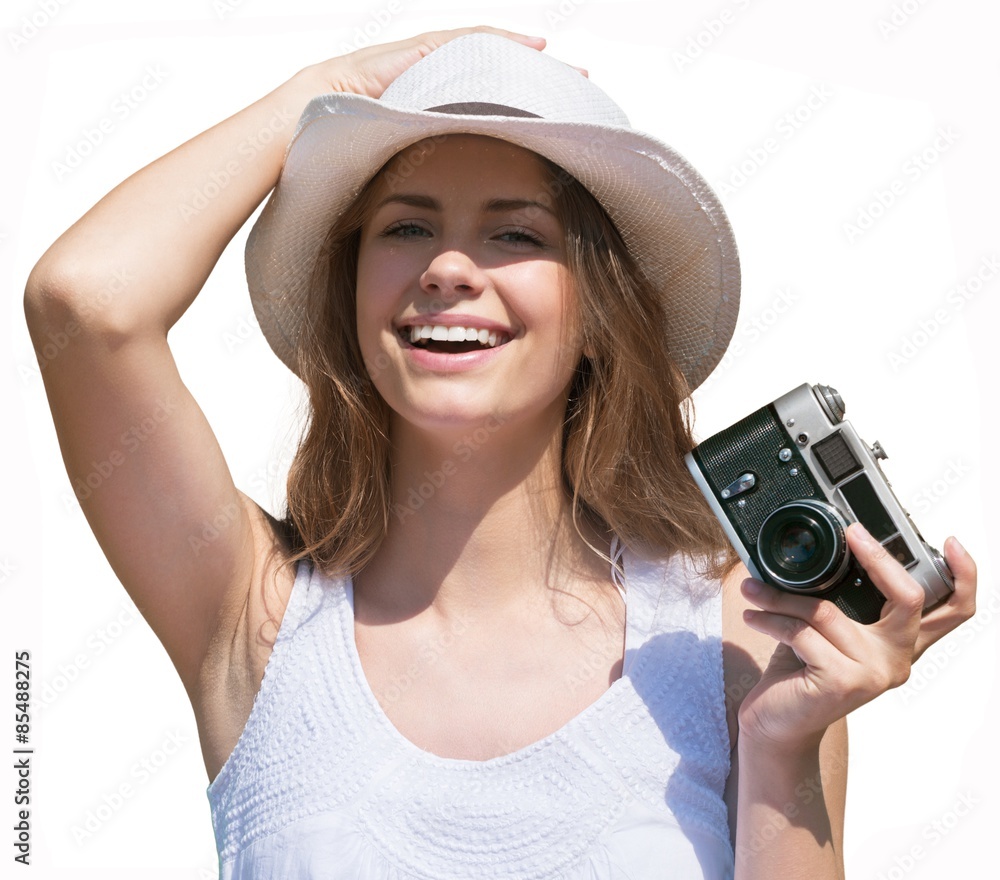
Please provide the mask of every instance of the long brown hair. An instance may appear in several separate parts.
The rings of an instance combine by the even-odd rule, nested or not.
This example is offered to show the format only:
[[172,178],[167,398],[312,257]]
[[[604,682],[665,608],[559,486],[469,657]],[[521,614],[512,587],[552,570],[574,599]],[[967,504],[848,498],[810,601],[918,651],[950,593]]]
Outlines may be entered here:
[[[687,382],[670,357],[662,299],[640,272],[610,217],[586,188],[560,167],[538,156],[549,175],[546,194],[565,229],[568,265],[577,287],[586,356],[582,357],[568,398],[563,436],[563,476],[576,521],[617,536],[626,545],[661,557],[677,551],[705,559],[708,572],[717,576],[735,559],[727,540],[685,467],[682,456],[694,446],[691,430],[693,415]],[[285,528],[292,541],[292,562],[307,557],[327,573],[357,573],[371,560],[387,531],[391,505],[389,411],[368,374],[380,364],[364,364],[357,338],[355,289],[361,228],[371,209],[378,180],[392,160],[371,179],[329,232],[314,273],[306,313],[311,317],[299,340],[298,371],[308,391],[309,419],[288,475]]]

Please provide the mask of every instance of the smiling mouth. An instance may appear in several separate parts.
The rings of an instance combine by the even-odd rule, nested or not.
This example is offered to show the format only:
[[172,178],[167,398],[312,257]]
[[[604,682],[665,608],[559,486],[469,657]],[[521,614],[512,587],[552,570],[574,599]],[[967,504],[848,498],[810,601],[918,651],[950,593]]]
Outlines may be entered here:
[[415,347],[434,352],[455,354],[492,349],[503,345],[511,340],[505,332],[471,327],[435,325],[412,325],[399,328],[400,337]]

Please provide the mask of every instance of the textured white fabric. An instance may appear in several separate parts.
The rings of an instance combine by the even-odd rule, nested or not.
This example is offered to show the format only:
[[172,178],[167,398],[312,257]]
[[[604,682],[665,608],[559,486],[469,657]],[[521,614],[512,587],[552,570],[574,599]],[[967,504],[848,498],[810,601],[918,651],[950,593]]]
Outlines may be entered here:
[[236,747],[208,791],[223,880],[322,878],[405,880],[449,878],[567,878],[571,880],[732,878],[733,860],[722,793],[729,767],[721,649],[721,597],[718,585],[701,579],[680,561],[649,563],[626,554],[624,579],[627,596],[624,674],[594,703],[553,734],[512,754],[482,762],[441,758],[417,748],[392,726],[366,683],[355,642],[351,582],[328,579],[302,563],[251,715]]

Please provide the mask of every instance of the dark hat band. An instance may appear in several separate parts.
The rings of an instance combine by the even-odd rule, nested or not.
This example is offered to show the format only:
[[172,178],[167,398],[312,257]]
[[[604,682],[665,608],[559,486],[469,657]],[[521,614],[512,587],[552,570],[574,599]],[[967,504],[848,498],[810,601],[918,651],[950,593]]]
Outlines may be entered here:
[[536,114],[521,109],[499,104],[484,102],[460,102],[426,108],[426,112],[435,112],[464,115],[500,116],[542,118]]

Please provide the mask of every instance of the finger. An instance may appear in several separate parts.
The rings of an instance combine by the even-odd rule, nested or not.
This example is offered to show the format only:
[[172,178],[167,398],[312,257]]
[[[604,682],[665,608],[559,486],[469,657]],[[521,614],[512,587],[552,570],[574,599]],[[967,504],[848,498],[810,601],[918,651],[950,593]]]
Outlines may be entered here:
[[742,585],[743,595],[765,612],[801,621],[821,633],[825,640],[836,647],[841,653],[855,660],[861,660],[865,653],[864,633],[860,631],[857,622],[852,620],[832,603],[820,598],[778,590],[754,579],[746,579]]
[[546,42],[544,38],[531,36],[488,26],[477,26],[447,30],[431,31],[406,39],[364,47],[342,57],[331,59],[327,76],[333,91],[362,94],[374,98],[379,98],[387,86],[406,69],[448,42],[461,36],[476,33],[490,33],[510,39],[537,50],[543,49]]
[[974,616],[976,609],[977,587],[977,567],[975,562],[962,545],[953,536],[945,542],[944,549],[945,558],[954,579],[954,591],[950,593],[946,600],[925,613],[921,621],[920,633],[915,647],[914,660],[918,657],[931,645],[958,626]]
[[894,631],[903,639],[915,640],[924,603],[924,590],[906,571],[900,563],[859,523],[852,523],[847,530],[847,539],[850,548],[873,583],[886,598],[881,618],[876,625],[887,631]]
[[816,629],[803,619],[762,610],[747,609],[743,613],[744,621],[751,629],[769,636],[792,651],[802,665],[810,667],[815,670],[830,668],[842,654]]
[[969,553],[955,537],[948,537],[943,548],[946,561],[954,577],[955,583],[955,592],[963,605],[968,606],[970,613],[974,613],[977,582],[977,565]]
[[476,33],[489,33],[510,39],[532,48],[543,49],[547,40],[543,37],[527,35],[522,33],[485,25],[476,26],[430,32],[413,38],[415,42],[426,43],[433,43],[435,48],[460,36]]
[[475,31],[482,32],[492,33],[506,37],[531,47],[541,49],[545,46],[547,41],[544,37],[528,35],[518,32],[495,28],[487,26],[482,26]]
[[529,43],[533,45],[538,44],[544,45],[546,41],[545,37],[528,35],[523,33],[495,27],[488,25],[479,25],[466,28],[456,29],[457,33],[490,33],[510,38],[527,44]]

